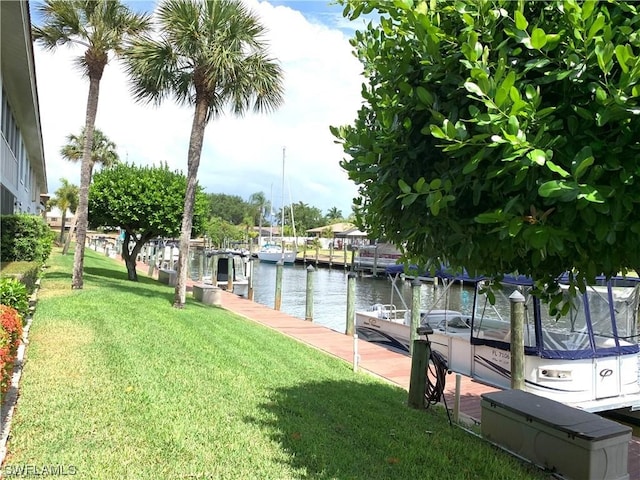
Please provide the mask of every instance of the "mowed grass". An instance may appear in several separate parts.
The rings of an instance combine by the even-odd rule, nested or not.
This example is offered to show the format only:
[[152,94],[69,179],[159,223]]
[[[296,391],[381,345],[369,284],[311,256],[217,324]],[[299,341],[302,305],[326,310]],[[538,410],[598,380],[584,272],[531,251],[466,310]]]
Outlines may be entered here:
[[172,308],[173,289],[140,275],[140,283],[127,282],[123,265],[87,249],[85,263],[85,288],[79,292],[70,289],[73,255],[62,256],[55,250],[46,269],[30,334],[30,343],[4,469],[28,465],[38,468],[53,465],[72,466],[76,479],[523,479],[547,478],[543,473],[515,459],[461,429],[450,426],[442,408],[421,412],[406,408],[407,392],[364,374],[354,374],[349,365],[227,311],[189,301],[183,311]]

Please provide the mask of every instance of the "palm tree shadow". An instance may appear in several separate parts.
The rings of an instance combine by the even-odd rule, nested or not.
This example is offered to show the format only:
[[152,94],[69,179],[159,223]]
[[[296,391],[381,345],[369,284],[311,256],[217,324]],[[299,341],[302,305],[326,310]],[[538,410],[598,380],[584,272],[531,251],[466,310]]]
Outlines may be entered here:
[[[270,401],[259,405],[264,414],[258,419],[246,419],[260,424],[271,432],[271,439],[280,444],[286,453],[292,468],[303,473],[301,478],[326,479],[352,479],[415,478],[416,466],[406,453],[420,451],[427,425],[430,430],[450,429],[443,412],[430,411],[426,413],[409,410],[406,406],[406,393],[388,385],[342,381],[321,381],[277,389],[270,397]],[[403,424],[409,428],[402,431]],[[420,462],[426,462],[426,456]]]

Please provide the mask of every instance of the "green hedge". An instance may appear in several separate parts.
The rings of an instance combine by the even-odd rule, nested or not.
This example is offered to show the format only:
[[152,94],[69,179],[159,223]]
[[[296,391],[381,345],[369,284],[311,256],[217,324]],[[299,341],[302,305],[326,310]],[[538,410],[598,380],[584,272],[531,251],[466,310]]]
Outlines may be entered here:
[[29,295],[34,292],[36,284],[41,272],[41,262],[14,262],[2,263],[0,267],[0,277],[4,277],[15,278],[24,284],[27,290]]
[[40,216],[23,214],[16,215],[6,215],[0,216],[0,256],[3,262],[14,261],[33,261],[44,262],[49,257],[52,248],[53,236],[48,226]]
[[11,307],[17,311],[21,317],[22,321],[24,322],[29,313],[29,300],[26,286],[19,279],[4,277],[6,278],[0,278],[0,304]]

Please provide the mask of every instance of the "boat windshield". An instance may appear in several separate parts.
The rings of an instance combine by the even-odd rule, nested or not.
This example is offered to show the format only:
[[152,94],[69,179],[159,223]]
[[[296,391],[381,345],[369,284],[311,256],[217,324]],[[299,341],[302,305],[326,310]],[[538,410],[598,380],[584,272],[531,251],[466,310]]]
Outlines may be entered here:
[[517,290],[525,296],[524,340],[526,347],[535,348],[536,344],[533,302],[534,298],[530,293],[531,287],[504,284],[498,289],[494,288],[493,293],[496,300],[492,303],[487,289],[488,282],[478,284],[472,338],[473,344],[484,344],[496,346],[507,350],[511,337],[510,303],[509,296]]
[[606,286],[588,286],[585,294],[571,297],[568,292],[568,288],[564,287],[564,301],[569,302],[571,306],[568,314],[559,318],[550,313],[548,304],[541,302],[531,294],[532,287],[528,286],[503,284],[499,289],[494,288],[495,302],[490,302],[485,283],[479,286],[475,309],[472,338],[473,344],[484,344],[506,349],[511,341],[510,301],[509,296],[517,289],[525,296],[524,340],[526,353],[537,354],[545,358],[565,358],[570,359],[596,357],[616,353],[623,354],[638,352],[638,330],[637,315],[640,298],[640,287]]

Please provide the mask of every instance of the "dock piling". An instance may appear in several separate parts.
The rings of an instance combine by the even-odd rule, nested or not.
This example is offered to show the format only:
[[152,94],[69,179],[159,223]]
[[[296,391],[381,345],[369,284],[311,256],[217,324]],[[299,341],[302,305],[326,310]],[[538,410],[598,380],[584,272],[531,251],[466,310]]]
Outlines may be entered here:
[[283,265],[284,264],[281,258],[276,264],[276,281],[275,292],[274,309],[279,311],[281,308],[282,284]]
[[355,330],[354,326],[355,310],[355,286],[356,275],[353,271],[348,274],[347,291],[347,303],[346,324],[345,335],[353,335]]
[[511,363],[511,389],[524,390],[525,381],[524,380],[524,334],[523,330],[524,326],[524,307],[525,297],[516,289],[509,297],[511,304]]
[[306,299],[305,320],[312,322],[313,320],[313,278],[315,270],[313,266],[309,265],[306,270],[307,271],[306,280]]

